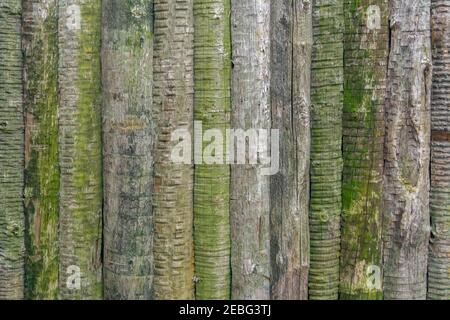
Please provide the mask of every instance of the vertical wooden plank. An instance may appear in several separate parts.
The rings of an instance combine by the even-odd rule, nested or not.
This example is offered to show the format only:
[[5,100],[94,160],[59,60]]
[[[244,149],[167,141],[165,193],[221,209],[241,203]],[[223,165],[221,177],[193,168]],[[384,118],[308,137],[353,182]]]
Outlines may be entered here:
[[309,298],[314,299],[338,299],[339,274],[341,203],[342,159],[342,120],[343,98],[343,0],[316,0],[313,6],[313,33],[314,41],[312,59],[311,96],[312,103],[311,120],[312,129],[311,156],[311,194],[310,217],[311,249],[311,262],[309,284]]
[[[195,271],[198,281],[196,285],[196,299],[229,299],[231,290],[230,257],[231,244],[230,233],[229,201],[230,167],[222,162],[218,164],[207,164],[203,162],[195,165],[194,206],[194,221]],[[230,124],[231,92],[231,44],[230,11],[231,0],[194,0],[194,48],[195,101],[194,116],[195,121],[202,122],[203,130],[216,129],[220,131],[223,138]],[[224,141],[216,141],[217,147],[226,146]],[[202,150],[207,146],[214,141],[205,141]],[[223,150],[215,150],[216,154]],[[208,155],[214,155],[212,150]]]
[[153,0],[136,0],[126,1],[103,0],[102,5],[102,73],[103,95],[103,148],[104,180],[104,295],[106,299],[152,299],[153,283],[153,222],[152,217],[153,157],[152,153],[154,124],[152,120],[153,56]]
[[25,60],[24,67],[25,142],[25,200],[26,232],[25,237],[26,251],[25,269],[26,277],[25,282],[27,299],[56,299],[58,294],[59,259],[58,242],[59,202],[59,193],[58,130],[58,36],[57,0],[25,0],[23,4],[23,47]]
[[154,152],[155,161],[154,176],[154,290],[156,299],[194,299],[193,230],[193,164],[174,164],[171,160],[171,154],[177,142],[171,140],[172,134],[175,130],[184,129],[190,137],[184,137],[187,139],[193,137],[193,0],[154,0],[155,25],[154,30],[154,110],[156,125],[156,146]]
[[3,0],[0,4],[0,299],[23,299],[24,267],[24,229],[23,198],[24,134],[22,96],[22,63],[21,40],[21,22],[22,6],[20,0]]
[[[270,241],[269,224],[270,202],[270,176],[262,174],[263,165],[257,164],[231,164],[230,198],[231,239],[232,299],[254,299],[259,300],[270,299]],[[241,129],[250,136],[252,131],[258,134],[255,130],[271,128],[270,99],[270,0],[245,1],[233,0],[231,4],[232,42],[232,59],[233,63],[232,78],[232,101],[231,124],[232,129],[237,130]],[[257,152],[256,146],[258,142],[254,140],[247,150],[252,153]]]
[[300,0],[284,0],[271,2],[271,108],[272,128],[279,130],[280,137],[279,154],[279,172],[271,177],[270,186],[270,203],[271,293],[271,299],[308,299],[309,249],[309,226],[308,222],[309,208],[310,134],[310,78],[312,39],[312,2]]
[[409,1],[405,0],[392,0],[390,4],[391,45],[388,72],[388,86],[385,116],[386,120],[384,181],[384,208],[383,223],[384,299],[425,299],[427,288],[427,261],[430,230],[429,201],[430,173],[430,119],[431,73],[430,14],[430,0]]
[[101,262],[102,234],[102,164],[101,133],[101,75],[100,62],[101,34],[101,0],[59,0],[59,70],[58,74],[60,95],[59,122],[59,153],[61,174],[60,191],[60,208],[59,243],[60,255],[59,284],[60,290],[59,295],[61,299],[102,299],[102,266]]
[[385,127],[384,116],[384,106],[386,95],[386,85],[389,38],[389,17],[387,0],[346,0],[344,4],[345,20],[344,47],[344,101],[343,124],[343,158],[344,162],[343,173],[342,199],[343,203],[341,249],[340,291],[340,299],[382,299],[381,279],[382,259],[382,242],[381,238],[383,191],[383,167],[384,163],[383,152]]
[[432,232],[428,266],[428,299],[439,300],[450,300],[450,294],[450,177],[450,47],[450,2],[442,0],[431,0],[432,36],[433,80],[432,89],[431,114],[432,139],[431,146],[431,188],[430,207]]

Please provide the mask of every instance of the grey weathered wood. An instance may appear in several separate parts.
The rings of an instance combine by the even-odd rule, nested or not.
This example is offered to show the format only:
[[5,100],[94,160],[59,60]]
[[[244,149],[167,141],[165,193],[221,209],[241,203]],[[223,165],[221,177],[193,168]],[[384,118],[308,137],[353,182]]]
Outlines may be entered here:
[[450,299],[450,0],[432,0],[432,31],[433,76],[431,109],[432,119],[431,168],[431,185],[430,206],[432,234],[428,265],[428,299]]
[[383,217],[384,299],[426,299],[427,281],[426,282],[428,247],[430,228],[429,204],[430,128],[431,67],[430,26],[430,0],[392,0],[390,4],[391,47],[388,72],[386,116],[385,157],[384,180],[384,213]]
[[24,147],[22,93],[22,64],[21,41],[21,18],[22,8],[20,0],[1,0],[0,5],[0,299],[19,299],[23,297],[24,265],[24,248],[23,183]]
[[103,0],[102,37],[103,128],[104,208],[104,296],[108,299],[148,299],[152,298],[153,272],[153,246],[152,208],[153,158],[152,149],[154,138],[152,117],[153,41],[152,0],[139,0],[125,1]]
[[308,299],[309,249],[309,225],[308,221],[309,209],[310,133],[310,76],[312,41],[312,2],[305,0],[271,1],[271,106],[272,128],[280,130],[280,140],[279,153],[280,165],[279,172],[271,177],[270,186],[271,211],[270,216],[271,280],[271,299]]
[[[232,278],[232,299],[270,299],[269,217],[270,209],[270,177],[261,173],[261,167],[249,164],[245,165],[231,165],[230,206],[231,234],[232,244],[231,256]],[[271,125],[270,102],[270,0],[245,1],[239,0],[233,0],[231,4],[232,10],[232,59],[233,63],[232,78],[232,102],[231,125],[232,129],[269,129]],[[250,152],[256,152],[253,146]]]

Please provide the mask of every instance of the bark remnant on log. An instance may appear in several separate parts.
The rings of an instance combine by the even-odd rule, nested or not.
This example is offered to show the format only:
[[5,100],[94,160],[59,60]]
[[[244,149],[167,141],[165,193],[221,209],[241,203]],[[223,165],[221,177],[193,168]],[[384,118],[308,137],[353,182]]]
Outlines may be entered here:
[[431,113],[431,128],[432,132],[431,153],[431,186],[430,203],[431,225],[432,230],[428,266],[428,299],[439,300],[450,300],[450,294],[450,165],[450,2],[443,0],[432,0],[431,4],[432,8],[432,43],[433,75]]
[[58,238],[59,210],[59,191],[60,181],[58,157],[58,30],[57,0],[24,0],[23,5],[23,22],[24,80],[25,138],[25,200],[24,204],[26,221],[25,226],[26,233],[25,238],[26,251],[25,268],[25,295],[27,299],[56,299],[58,294],[59,261]]

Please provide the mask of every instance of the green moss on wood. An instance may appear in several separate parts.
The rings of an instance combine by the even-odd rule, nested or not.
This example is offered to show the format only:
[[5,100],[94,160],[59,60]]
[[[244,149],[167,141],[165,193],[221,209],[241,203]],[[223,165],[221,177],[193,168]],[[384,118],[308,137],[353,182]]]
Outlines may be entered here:
[[[98,299],[102,297],[101,257],[102,235],[102,163],[101,140],[101,90],[100,51],[101,1],[95,0],[81,1],[60,1],[59,46],[60,50],[59,79],[61,93],[60,104],[60,164],[61,168],[60,233],[61,262],[60,267],[60,297],[64,299]],[[68,271],[71,266],[79,266],[81,273],[81,287],[74,289],[67,285],[70,275]],[[80,24],[79,30],[69,23],[79,18]],[[79,17],[73,6],[69,9],[66,5],[76,5],[79,9]]]
[[[384,123],[384,108],[388,47],[387,2],[382,0],[345,0],[344,75],[343,155],[344,161],[342,195],[343,211],[341,251],[340,299],[381,299],[382,295],[381,287],[368,286],[371,282],[367,269],[370,265],[382,269],[381,246],[381,223]],[[368,14],[369,6],[377,6],[380,10],[380,26],[376,29],[368,29]]]
[[[196,299],[228,299],[230,295],[230,252],[231,248],[230,234],[229,199],[230,167],[224,164],[214,165],[196,164],[195,169],[194,202],[194,237],[195,255]],[[202,121],[204,131],[212,128],[221,130],[224,138],[226,130],[229,126],[231,101],[230,96],[231,58],[230,0],[194,0],[194,62],[195,88],[194,117],[196,121]],[[209,143],[203,143],[204,147]]]
[[310,211],[310,235],[311,239],[309,285],[309,299],[337,299],[339,282],[340,230],[341,200],[342,156],[342,124],[343,88],[343,0],[327,0],[313,3],[313,41],[311,91],[311,101],[312,105],[311,116],[311,188]]
[[26,250],[26,297],[30,299],[57,299],[58,287],[58,267],[59,263],[58,254],[59,177],[58,154],[58,127],[57,76],[58,56],[57,33],[57,12],[56,1],[47,4],[39,3],[40,15],[36,14],[38,4],[32,1],[24,1],[24,23],[25,75],[25,97],[24,101],[26,114],[25,121],[26,126],[25,171],[25,180]]

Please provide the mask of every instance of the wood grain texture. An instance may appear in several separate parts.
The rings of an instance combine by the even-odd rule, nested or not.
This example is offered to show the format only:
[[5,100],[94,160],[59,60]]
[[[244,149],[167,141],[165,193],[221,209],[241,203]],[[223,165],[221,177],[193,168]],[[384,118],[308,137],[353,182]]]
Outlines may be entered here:
[[[60,207],[59,242],[60,246],[59,295],[60,299],[102,299],[102,266],[101,262],[102,242],[102,160],[101,137],[101,71],[100,67],[101,27],[101,0],[59,0],[59,69],[58,73],[60,96],[59,121],[59,154],[61,174],[60,187]],[[80,285],[77,289],[77,271],[80,271]]]
[[310,221],[311,246],[309,282],[309,299],[338,299],[339,273],[341,204],[342,156],[342,127],[343,91],[343,0],[315,0],[313,8],[313,33],[314,41],[312,57],[311,96],[312,105],[311,116],[311,188]]
[[430,134],[431,61],[430,28],[430,0],[395,0],[390,2],[390,16],[391,44],[388,70],[387,97],[385,113],[386,121],[384,181],[384,205],[383,224],[384,298],[389,300],[394,299],[425,299],[427,287],[427,261],[430,230],[429,202]]
[[102,73],[103,95],[103,144],[104,186],[104,249],[103,253],[104,277],[104,298],[109,299],[151,299],[153,295],[153,222],[152,205],[154,124],[152,120],[153,56],[153,2],[149,0],[134,0],[126,1],[102,0]]
[[[270,177],[262,175],[260,165],[244,165],[240,164],[231,166],[230,199],[230,212],[232,245],[231,256],[232,282],[232,299],[263,300],[270,298],[270,252],[269,243],[270,239],[269,226],[270,200]],[[232,101],[231,124],[232,129],[254,130],[271,128],[270,95],[270,1],[266,0],[249,1],[233,0],[231,4],[232,42],[232,59],[233,63],[232,78]],[[248,152],[256,152],[254,145]]]
[[22,6],[20,0],[1,0],[0,5],[0,299],[21,299],[24,295],[23,289],[24,275],[24,223],[23,196],[24,178],[23,174],[24,158],[24,135],[22,93],[22,64],[21,41],[21,22]]
[[[196,284],[196,299],[229,299],[231,290],[230,255],[231,248],[229,206],[230,166],[222,164],[196,164],[195,169],[194,202],[194,221],[195,273],[198,280]],[[194,57],[195,95],[194,120],[202,122],[203,130],[214,129],[219,129],[225,138],[225,131],[230,125],[231,91],[231,53],[230,0],[194,0]],[[202,149],[210,143],[205,142]]]
[[341,251],[340,292],[340,299],[382,299],[382,293],[379,279],[369,278],[380,276],[379,272],[373,276],[372,270],[382,270],[381,226],[382,222],[383,172],[383,151],[385,124],[384,119],[389,38],[388,11],[388,0],[346,0],[344,4],[345,20],[344,47],[344,101],[343,124],[343,156],[344,162],[342,199],[343,203]]
[[171,134],[178,129],[184,129],[193,137],[193,0],[154,0],[155,23],[154,28],[154,109],[156,128],[154,182],[154,287],[155,299],[194,299],[193,214],[193,164],[173,164],[170,157],[176,141],[171,141]]
[[26,299],[56,299],[58,294],[59,261],[58,238],[59,208],[59,195],[58,128],[58,32],[57,0],[25,0],[23,4],[23,21],[24,79],[25,137],[25,200],[26,232],[25,237],[26,251],[25,278]]
[[450,138],[450,18],[450,2],[443,0],[431,0],[432,34],[432,53],[433,67],[431,113],[432,140],[431,145],[431,187],[430,202],[431,224],[432,231],[428,265],[428,299],[439,300],[450,300],[450,294]]
[[312,2],[302,0],[284,0],[271,2],[271,108],[272,128],[280,130],[280,144],[279,148],[280,166],[279,172],[270,178],[270,201],[271,295],[271,299],[308,299],[309,249],[309,225],[308,221],[309,209],[310,137],[310,76],[312,45]]

